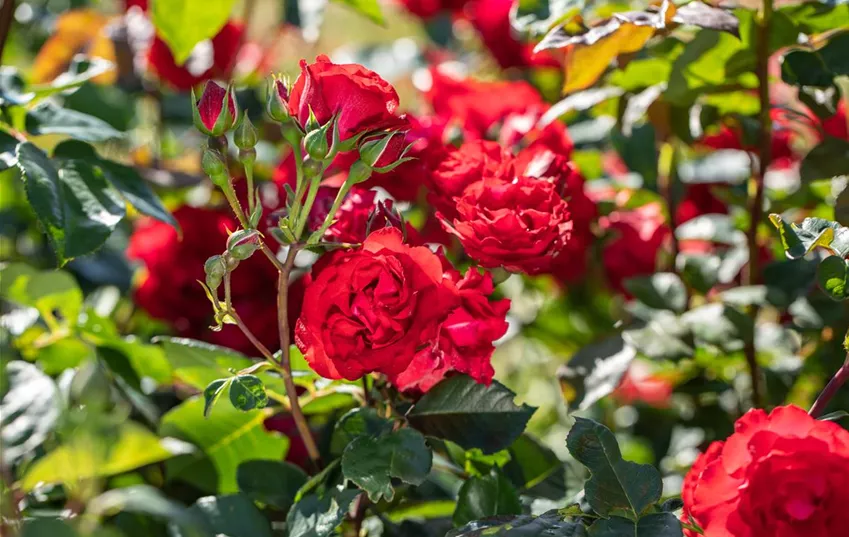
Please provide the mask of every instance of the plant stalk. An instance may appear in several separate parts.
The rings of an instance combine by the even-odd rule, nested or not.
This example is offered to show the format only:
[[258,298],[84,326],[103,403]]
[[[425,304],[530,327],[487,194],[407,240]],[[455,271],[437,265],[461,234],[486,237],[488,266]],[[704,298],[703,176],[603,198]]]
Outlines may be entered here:
[[324,236],[325,233],[332,224],[334,222],[335,216],[353,185],[351,182],[345,182],[337,194],[330,210],[321,227],[317,230],[316,235],[319,239]]
[[0,64],[3,64],[2,60],[6,42],[8,38],[13,20],[16,4],[16,0],[2,0],[2,6],[0,6]]
[[849,380],[849,353],[846,358],[843,364],[838,370],[825,387],[814,403],[809,412],[810,417],[818,418],[824,411],[831,400],[842,386]]
[[[771,163],[772,128],[768,65],[770,52],[769,41],[773,8],[773,0],[763,0],[762,10],[758,17],[757,38],[757,54],[756,73],[758,81],[758,92],[760,108],[760,127],[758,164],[752,158],[752,172],[748,185],[748,209],[751,221],[747,234],[749,257],[748,263],[743,275],[743,285],[753,285],[757,282],[759,275],[758,240],[757,236],[760,223],[763,219],[764,189],[764,177]],[[744,350],[751,378],[753,407],[762,407],[763,401],[761,375],[757,360],[757,350],[753,338],[746,345]],[[753,306],[749,312],[751,319],[755,323],[759,310],[758,306]]]

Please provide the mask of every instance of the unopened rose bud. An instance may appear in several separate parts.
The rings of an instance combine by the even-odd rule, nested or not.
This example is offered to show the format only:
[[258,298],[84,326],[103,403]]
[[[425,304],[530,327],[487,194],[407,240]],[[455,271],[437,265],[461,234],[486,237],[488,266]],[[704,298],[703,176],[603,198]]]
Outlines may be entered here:
[[199,100],[192,89],[193,111],[193,119],[195,127],[201,132],[209,136],[220,136],[232,129],[236,122],[238,117],[237,105],[230,85],[225,89],[213,81],[208,81]]
[[304,142],[304,144],[306,151],[311,158],[316,161],[324,160],[328,155],[330,147],[327,138],[326,129],[321,128],[307,132]]
[[214,291],[219,287],[227,271],[222,255],[216,255],[207,259],[204,265],[204,269],[206,277],[206,283],[207,287]]
[[392,132],[381,136],[367,139],[361,143],[359,149],[360,159],[371,167],[376,168],[390,165],[400,158],[404,149],[405,134],[401,132]]
[[267,100],[267,113],[274,121],[281,122],[286,122],[290,120],[289,103],[288,105],[289,93],[286,83],[275,76],[270,82]]
[[228,238],[227,245],[227,249],[233,258],[240,260],[248,259],[260,246],[259,239],[259,233],[255,230],[246,230],[242,229],[235,232]]
[[203,153],[201,165],[204,172],[216,186],[224,188],[229,181],[229,173],[223,161],[217,152],[213,150],[207,149]]
[[242,150],[247,150],[252,149],[256,146],[258,139],[257,131],[252,124],[246,112],[245,112],[239,125],[234,132],[234,142],[237,147]]

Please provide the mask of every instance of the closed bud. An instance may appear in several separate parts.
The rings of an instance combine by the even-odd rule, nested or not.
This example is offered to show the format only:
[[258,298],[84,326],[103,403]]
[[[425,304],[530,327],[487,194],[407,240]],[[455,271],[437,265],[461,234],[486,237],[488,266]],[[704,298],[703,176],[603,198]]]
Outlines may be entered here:
[[383,167],[392,164],[401,157],[404,146],[405,134],[401,132],[392,132],[378,137],[370,138],[361,143],[359,149],[360,159],[373,168]]
[[221,136],[234,127],[238,117],[238,110],[231,86],[224,88],[213,81],[208,81],[200,98],[196,98],[192,89],[193,115],[193,121],[196,128],[201,132],[209,136]]
[[206,276],[206,284],[208,288],[214,291],[220,286],[224,276],[227,271],[222,255],[216,255],[207,259],[204,265],[204,269]]
[[247,150],[252,149],[256,146],[258,139],[257,131],[252,124],[246,112],[245,112],[240,123],[234,133],[234,142],[237,147],[242,150]]
[[373,171],[370,166],[361,160],[357,160],[350,167],[348,174],[347,182],[354,184],[362,183],[368,179]]
[[304,140],[304,144],[306,151],[311,158],[316,161],[324,160],[328,155],[330,149],[327,137],[327,131],[326,126],[314,130],[308,131]]
[[260,247],[259,238],[259,232],[254,229],[250,230],[241,229],[235,232],[228,238],[227,245],[227,250],[234,259],[241,260],[247,259]]
[[202,168],[204,172],[216,186],[225,187],[229,181],[229,173],[223,161],[218,153],[215,150],[205,149],[202,158]]
[[283,123],[287,122],[291,119],[288,102],[289,94],[287,84],[282,80],[274,76],[270,82],[267,100],[267,113],[272,120]]

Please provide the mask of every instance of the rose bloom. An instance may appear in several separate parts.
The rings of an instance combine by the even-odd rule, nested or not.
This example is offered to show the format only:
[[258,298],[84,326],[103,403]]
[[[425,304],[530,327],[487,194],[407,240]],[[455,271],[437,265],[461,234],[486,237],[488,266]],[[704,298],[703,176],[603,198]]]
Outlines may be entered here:
[[481,40],[490,52],[501,68],[537,66],[559,67],[559,63],[549,51],[545,51],[534,54],[532,44],[521,42],[510,22],[510,13],[514,0],[476,0],[470,4],[469,13],[470,22],[480,36]]
[[[736,422],[734,433],[723,442],[714,442],[697,460],[685,478],[682,493],[684,508],[682,518],[686,523],[691,519],[703,529],[705,537],[835,537],[848,534],[844,510],[849,503],[849,432],[833,422],[816,420],[797,406],[776,407],[769,415],[762,409],[751,410]],[[695,532],[685,530],[687,537],[697,537]]]
[[397,0],[406,10],[422,19],[429,19],[443,12],[453,12],[460,11],[471,0]]
[[508,327],[505,317],[510,306],[510,300],[489,301],[488,296],[494,291],[491,273],[482,274],[471,268],[463,278],[455,270],[449,270],[446,274],[455,284],[460,297],[460,305],[452,311],[439,327],[438,336],[429,344],[417,353],[407,369],[391,379],[399,390],[414,393],[424,393],[447,376],[455,372],[469,375],[478,382],[489,385],[494,375],[491,358],[495,348],[493,342],[505,334]]
[[[221,253],[226,249],[227,230],[234,231],[240,227],[234,217],[222,211],[183,206],[173,213],[182,230],[182,241],[172,226],[147,218],[141,219],[130,239],[127,255],[131,259],[141,261],[145,267],[141,282],[134,292],[134,301],[152,317],[170,323],[179,336],[193,338],[228,347],[252,356],[258,352],[236,326],[226,325],[217,333],[209,328],[214,323],[212,307],[198,281],[205,281],[204,262],[210,257]],[[233,306],[257,338],[270,349],[278,349],[276,299],[277,271],[261,253],[255,253],[250,259],[241,261],[232,278]],[[294,283],[292,295],[298,294]]]
[[639,362],[634,362],[624,375],[619,384],[611,395],[620,405],[632,405],[636,403],[642,403],[657,408],[665,408],[669,406],[673,388],[669,378],[662,375],[653,374],[646,364]]
[[687,186],[683,198],[676,208],[675,220],[678,225],[682,224],[698,216],[706,214],[728,214],[728,209],[725,203],[714,195],[712,188],[719,188],[718,185],[705,183],[703,184],[693,184]]
[[301,59],[301,73],[295,82],[289,97],[290,114],[303,126],[308,122],[310,108],[320,124],[325,124],[337,113],[340,139],[344,141],[360,133],[404,126],[404,121],[395,114],[400,103],[394,87],[376,73],[358,64],[333,64],[326,55],[318,55],[315,63],[309,64]]
[[425,247],[414,247],[404,244],[401,230],[391,227],[372,232],[358,249],[333,252],[322,257],[313,269],[312,281],[307,287],[302,311],[295,328],[295,342],[312,368],[326,378],[355,380],[370,372],[378,372],[392,376],[400,373],[408,367],[418,349],[436,337],[439,327],[449,312],[457,306],[459,299],[443,277],[442,264],[438,256]]
[[429,190],[428,201],[448,218],[455,216],[455,198],[461,195],[468,186],[486,177],[498,177],[511,174],[512,156],[496,142],[481,140],[476,140],[464,144],[458,148],[448,150],[430,171],[427,183]]
[[624,286],[624,281],[630,278],[651,274],[656,271],[658,253],[670,234],[669,226],[664,222],[663,208],[659,202],[653,202],[632,210],[618,210],[599,220],[601,229],[612,231],[614,238],[605,244],[602,254],[602,260],[607,278],[611,286],[618,292],[630,297]]
[[456,198],[456,216],[452,223],[444,222],[446,230],[458,237],[468,255],[485,267],[502,267],[513,272],[522,272],[533,275],[551,271],[556,256],[560,254],[570,237],[572,225],[567,203],[561,196],[553,183],[525,175],[518,175],[513,178],[487,177],[467,187],[462,196]]

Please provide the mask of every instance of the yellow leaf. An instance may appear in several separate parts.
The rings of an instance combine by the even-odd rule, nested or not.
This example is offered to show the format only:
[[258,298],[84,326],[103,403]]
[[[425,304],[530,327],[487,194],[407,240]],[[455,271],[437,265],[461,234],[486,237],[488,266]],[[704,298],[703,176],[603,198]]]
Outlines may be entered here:
[[589,46],[576,45],[568,52],[565,64],[565,81],[563,89],[563,93],[569,93],[587,88],[597,81],[607,68],[611,61],[623,53],[634,52],[639,49],[654,35],[655,29],[647,26],[639,26],[628,23],[620,23],[616,29],[609,35]]
[[[50,82],[66,70],[76,54],[83,53],[91,57],[98,57],[115,63],[116,57],[115,48],[106,30],[110,18],[90,9],[79,9],[66,12],[59,17],[53,34],[40,49],[33,64],[32,75],[32,82],[37,84]],[[113,69],[92,79],[95,83],[114,84],[118,76]]]

